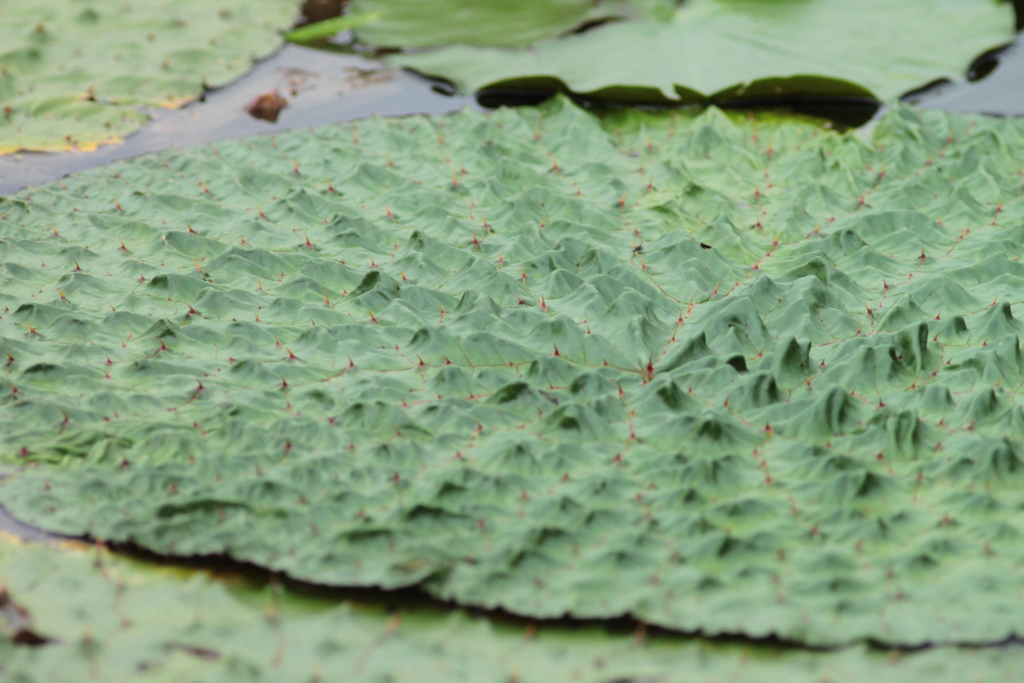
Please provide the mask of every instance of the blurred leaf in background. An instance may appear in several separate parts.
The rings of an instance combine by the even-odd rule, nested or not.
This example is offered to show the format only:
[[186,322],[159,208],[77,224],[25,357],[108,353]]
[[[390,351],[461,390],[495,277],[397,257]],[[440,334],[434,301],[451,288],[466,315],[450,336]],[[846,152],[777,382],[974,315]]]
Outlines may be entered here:
[[290,26],[298,14],[294,0],[225,0],[211,3],[203,0],[132,0],[122,3],[87,0],[55,0],[44,2],[0,1],[0,155],[20,150],[53,151],[70,149],[89,150],[101,144],[116,142],[148,121],[145,107],[177,108],[200,97],[205,88],[222,86],[246,72],[255,60],[270,54],[281,44],[280,32]]
[[[985,51],[1012,42],[1015,23],[1013,5],[999,0],[780,0],[687,0],[665,17],[663,12],[638,12],[634,18],[611,22],[579,34],[548,37],[524,49],[508,49],[527,42],[527,34],[502,33],[502,22],[481,16],[479,22],[488,29],[469,32],[442,12],[432,15],[424,9],[435,4],[404,0],[424,12],[404,14],[390,21],[384,10],[382,20],[357,31],[360,38],[372,44],[419,47],[443,42],[466,43],[390,56],[389,62],[450,81],[466,93],[486,88],[565,90],[598,98],[628,102],[698,102],[800,95],[865,96],[888,100],[939,79],[962,79],[973,59]],[[546,1],[515,3],[527,17],[526,6],[563,5]],[[355,6],[379,6],[384,0],[355,0]]]

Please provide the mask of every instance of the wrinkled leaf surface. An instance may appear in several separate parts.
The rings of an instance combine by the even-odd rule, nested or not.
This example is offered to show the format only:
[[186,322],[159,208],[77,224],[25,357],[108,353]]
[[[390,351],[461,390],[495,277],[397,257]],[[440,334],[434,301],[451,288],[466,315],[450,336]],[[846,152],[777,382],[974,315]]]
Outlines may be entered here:
[[889,643],[998,641],[1024,628],[1019,595],[1024,472],[1021,324],[1024,123],[895,108],[867,135],[834,133],[819,122],[759,115],[623,112],[603,121],[558,99],[543,109],[361,122],[146,156],[80,174],[1,202],[0,358],[5,358],[0,427],[4,458],[29,465],[0,486],[0,501],[23,520],[61,531],[135,543],[171,555],[224,554],[314,582],[344,586],[419,587],[440,598],[537,617],[605,618],[628,614],[667,628],[839,644],[867,637]]

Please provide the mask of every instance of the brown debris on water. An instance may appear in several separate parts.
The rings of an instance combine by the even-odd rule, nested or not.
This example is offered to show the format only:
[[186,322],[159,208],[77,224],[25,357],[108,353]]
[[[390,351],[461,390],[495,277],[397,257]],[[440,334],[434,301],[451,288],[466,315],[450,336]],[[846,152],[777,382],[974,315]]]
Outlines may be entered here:
[[321,21],[341,15],[343,6],[347,0],[305,0],[302,5],[300,11],[305,22],[303,23],[312,23]]
[[248,113],[255,118],[267,121],[272,123],[276,123],[281,110],[288,105],[288,101],[282,97],[276,89],[259,95],[252,100],[245,108]]
[[29,612],[12,600],[6,586],[0,586],[0,634],[6,635],[15,645],[39,646],[47,643],[49,640],[37,634],[32,628],[32,621]]

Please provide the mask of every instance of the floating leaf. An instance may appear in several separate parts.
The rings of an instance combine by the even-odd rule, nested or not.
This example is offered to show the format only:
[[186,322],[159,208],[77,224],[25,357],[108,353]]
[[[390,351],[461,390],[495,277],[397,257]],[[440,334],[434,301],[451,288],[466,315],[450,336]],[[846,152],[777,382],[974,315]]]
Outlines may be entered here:
[[279,31],[291,25],[296,9],[292,0],[229,0],[215,4],[193,0],[180,0],[172,3],[136,2],[124,6],[92,1],[56,0],[44,3],[6,2],[0,12],[0,155],[20,150],[51,151],[68,149],[89,150],[101,144],[116,142],[145,123],[149,117],[139,106],[176,108],[194,100],[208,87],[223,86],[249,69],[254,60],[273,52],[280,44]]
[[361,39],[373,45],[393,47],[422,47],[457,43],[511,47],[528,45],[539,40],[613,20],[645,17],[664,20],[671,16],[677,0],[489,0],[482,2],[463,0],[437,0],[427,3],[417,0],[353,0],[349,6],[351,13],[374,13],[379,18],[375,22],[359,29],[358,34]]
[[917,653],[887,653],[861,646],[834,652],[780,650],[769,645],[717,643],[644,631],[617,633],[598,625],[568,626],[482,616],[420,603],[395,611],[384,596],[325,592],[222,571],[214,578],[195,570],[158,567],[86,547],[15,545],[0,538],[0,577],[11,593],[53,638],[42,646],[16,645],[6,638],[0,605],[0,678],[21,681],[72,680],[87,671],[93,680],[172,681],[238,681],[240,675],[253,680],[285,682],[327,680],[406,683],[504,681],[527,683],[567,680],[595,683],[617,680],[659,680],[667,683],[772,680],[812,683],[828,680],[873,680],[883,683],[916,680],[957,683],[966,679],[1011,680],[1024,663],[1019,648],[940,648]]
[[1024,626],[1011,598],[1024,587],[1017,565],[1021,530],[1015,513],[1024,483],[1021,324],[1021,122],[892,108],[867,139],[813,121],[758,114],[620,112],[602,121],[560,99],[541,109],[368,121],[145,156],[83,173],[0,202],[3,245],[0,350],[8,358],[0,408],[0,448],[8,461],[31,464],[0,485],[0,501],[21,519],[53,530],[133,543],[169,555],[227,555],[313,582],[343,586],[417,587],[447,600],[540,618],[632,616],[667,628],[835,644],[870,638],[882,643],[998,642]]
[[[524,49],[500,49],[506,43],[492,42],[490,48],[461,45],[391,56],[390,63],[449,80],[468,93],[487,88],[566,90],[601,99],[641,102],[753,99],[786,95],[874,96],[885,101],[941,78],[959,79],[976,56],[989,49],[1012,41],[1014,27],[1013,6],[996,0],[908,0],[896,3],[885,0],[686,0],[668,22],[650,18],[613,23],[577,35],[548,39]],[[359,35],[371,42],[379,40],[373,33]],[[445,21],[440,14],[432,21]]]

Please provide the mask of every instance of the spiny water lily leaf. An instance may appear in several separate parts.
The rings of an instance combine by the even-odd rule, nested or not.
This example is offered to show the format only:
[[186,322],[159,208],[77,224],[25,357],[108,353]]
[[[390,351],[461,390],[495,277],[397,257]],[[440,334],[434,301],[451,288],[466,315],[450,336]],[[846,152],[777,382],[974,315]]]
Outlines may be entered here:
[[2,1],[0,9],[0,155],[21,150],[53,151],[68,149],[90,150],[101,144],[116,142],[149,119],[137,106],[177,108],[197,98],[205,88],[223,85],[245,72],[255,59],[271,53],[280,43],[279,31],[291,25],[297,9],[292,0],[229,0],[213,3],[191,0],[171,2],[144,0],[115,4],[86,0],[58,0],[42,3]]
[[897,682],[927,680],[939,683],[1011,681],[1024,663],[1020,648],[963,649],[947,648],[895,655],[861,646],[834,652],[779,650],[766,645],[721,644],[640,631],[615,634],[598,626],[553,625],[496,620],[423,604],[399,611],[385,610],[379,599],[368,603],[298,587],[264,585],[240,575],[222,574],[217,578],[192,570],[158,568],[99,550],[12,544],[0,538],[0,579],[7,587],[7,598],[51,637],[43,647],[15,646],[0,629],[0,679],[23,682],[75,680],[87,671],[91,680],[114,681],[302,681],[333,680],[404,683],[506,681],[533,683],[566,680],[596,683],[618,680],[687,683],[789,681],[795,683],[820,683],[824,680]]
[[894,107],[867,142],[814,122],[757,114],[623,112],[603,122],[560,98],[544,109],[364,122],[140,157],[45,186],[0,203],[3,268],[0,331],[6,386],[0,404],[0,445],[9,461],[34,464],[0,484],[0,501],[22,520],[62,532],[125,541],[171,555],[225,554],[314,582],[353,586],[416,586],[445,599],[537,617],[612,617],[626,614],[673,629],[843,643],[866,637],[889,643],[998,641],[1024,628],[1024,616],[1010,598],[1022,590],[1019,501],[1024,490],[1024,418],[1018,394],[1024,375],[1016,307],[1023,285],[1022,123]]
[[941,78],[960,79],[976,55],[1012,40],[1015,21],[1011,4],[997,0],[862,0],[687,0],[668,23],[652,19],[614,23],[577,35],[543,41],[526,49],[460,46],[392,56],[389,62],[449,80],[468,93],[488,87],[571,91],[606,100],[696,102],[799,94],[873,96],[885,101]]
[[422,47],[455,43],[510,47],[522,46],[603,21],[630,18],[646,18],[665,21],[671,16],[677,0],[488,0],[484,2],[469,0],[354,0],[348,5],[352,13],[375,12],[380,18],[357,31],[359,38],[370,44],[389,47]]

